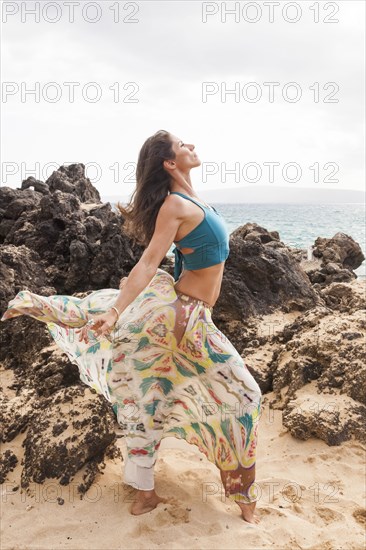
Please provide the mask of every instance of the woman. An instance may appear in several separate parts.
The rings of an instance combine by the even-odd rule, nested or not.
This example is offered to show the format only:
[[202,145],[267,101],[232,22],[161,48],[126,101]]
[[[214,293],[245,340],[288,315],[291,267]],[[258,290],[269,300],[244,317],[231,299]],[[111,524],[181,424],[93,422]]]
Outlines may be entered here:
[[[81,379],[106,397],[112,404],[126,441],[125,482],[138,490],[131,512],[136,515],[150,511],[163,501],[155,492],[153,470],[162,437],[174,436],[196,445],[219,469],[226,495],[237,503],[244,520],[250,523],[259,523],[259,518],[254,513],[257,497],[255,485],[255,460],[261,400],[260,388],[249,372],[238,352],[211,320],[212,309],[220,293],[225,261],[229,253],[229,236],[225,222],[217,211],[201,201],[194,192],[189,171],[201,164],[192,144],[185,144],[177,137],[161,129],[145,141],[139,154],[136,173],[137,186],[128,207],[117,206],[125,218],[124,227],[135,239],[147,247],[128,277],[121,279],[120,290],[104,289],[93,292],[83,299],[67,296],[43,297],[23,290],[10,303],[2,320],[25,313],[45,322],[57,343],[79,367]],[[174,241],[176,245],[174,277],[158,267]]]

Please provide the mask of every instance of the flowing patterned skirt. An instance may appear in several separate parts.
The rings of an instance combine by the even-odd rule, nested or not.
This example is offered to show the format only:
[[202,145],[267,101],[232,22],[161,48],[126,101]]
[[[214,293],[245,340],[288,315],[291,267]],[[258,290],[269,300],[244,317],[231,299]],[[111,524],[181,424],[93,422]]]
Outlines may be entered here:
[[[92,331],[88,332],[89,343],[80,340],[76,330],[85,325],[88,312],[92,314],[104,312],[114,304],[120,289],[103,289],[92,292],[83,298],[61,295],[44,297],[25,290],[18,293],[9,303],[1,321],[24,314],[44,322],[57,344],[79,368],[81,380],[101,394],[110,402],[126,442],[129,467],[138,471],[154,466],[162,438],[173,436],[195,445],[213,463],[232,477],[243,471],[247,473],[255,468],[258,425],[261,409],[261,391],[237,350],[212,321],[211,308],[202,300],[191,299],[175,290],[173,276],[159,268],[149,284],[122,313],[112,330],[98,339]],[[252,475],[250,486],[244,487],[243,483],[237,483],[226,493],[231,499],[241,502],[254,502],[257,498]]]

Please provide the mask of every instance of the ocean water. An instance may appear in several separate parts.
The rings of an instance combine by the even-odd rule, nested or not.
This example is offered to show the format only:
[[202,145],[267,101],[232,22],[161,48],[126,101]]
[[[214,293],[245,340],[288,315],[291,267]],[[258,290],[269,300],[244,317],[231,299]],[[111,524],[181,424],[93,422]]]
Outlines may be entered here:
[[[269,231],[278,231],[281,241],[292,247],[307,249],[312,245],[317,237],[331,238],[338,232],[342,232],[353,238],[360,246],[366,257],[365,205],[358,203],[335,204],[263,203],[238,204],[212,203],[216,209],[224,218],[230,233],[236,228],[249,222],[255,222]],[[366,279],[366,259],[355,272],[359,278]],[[172,245],[167,255],[173,255],[172,251],[175,245]]]
[[[307,249],[312,245],[317,237],[331,238],[338,232],[342,232],[353,238],[360,246],[364,255],[366,255],[365,205],[359,203],[337,204],[302,204],[294,203],[278,204],[274,203],[230,204],[219,203],[214,205],[225,219],[230,232],[242,225],[249,222],[255,222],[269,231],[278,231],[281,241],[292,247]],[[355,272],[359,278],[366,278],[366,260]]]

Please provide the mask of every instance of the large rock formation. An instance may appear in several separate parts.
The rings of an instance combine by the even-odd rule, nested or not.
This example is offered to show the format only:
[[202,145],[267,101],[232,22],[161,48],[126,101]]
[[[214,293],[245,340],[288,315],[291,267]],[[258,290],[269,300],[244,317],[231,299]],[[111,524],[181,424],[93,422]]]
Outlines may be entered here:
[[221,320],[228,322],[245,320],[255,315],[267,313],[279,308],[285,311],[299,310],[304,311],[319,302],[319,297],[312,287],[311,282],[287,246],[282,243],[277,232],[269,232],[255,223],[248,223],[234,230],[230,237],[230,254],[225,267],[225,279],[220,296],[215,309]]
[[351,237],[338,231],[331,239],[319,237],[314,242],[313,253],[314,257],[320,260],[320,266],[308,271],[308,275],[312,283],[317,285],[316,288],[323,288],[333,282],[347,282],[357,278],[353,270],[357,269],[362,263],[365,257],[359,244],[354,241]]
[[[112,210],[110,203],[102,204],[98,192],[84,175],[84,165],[79,164],[59,168],[46,182],[49,193],[28,189],[23,181],[24,189],[0,188],[0,240],[1,246],[0,269],[0,310],[4,310],[9,300],[21,289],[25,289],[47,295],[56,294],[72,294],[76,292],[106,288],[117,288],[121,277],[126,276],[137,262],[143,251],[141,247],[134,245],[131,239],[123,232],[123,218]],[[36,182],[31,180],[37,190]]]
[[261,333],[262,326],[258,323],[257,331],[252,326],[252,339],[245,348],[244,355],[248,367],[257,380],[264,393],[273,392],[274,396],[270,403],[271,408],[283,410],[283,423],[294,437],[305,439],[316,437],[324,440],[329,445],[337,445],[353,437],[366,444],[366,436],[364,428],[366,417],[366,353],[365,349],[366,317],[365,284],[333,283],[321,293],[327,299],[331,296],[343,296],[344,300],[331,300],[331,307],[323,305],[299,313],[294,321],[284,323],[279,311],[267,320],[268,333]]
[[112,444],[115,440],[115,420],[113,412],[103,397],[94,393],[89,387],[81,387],[63,388],[42,402],[42,407],[34,407],[29,422],[27,434],[23,444],[25,448],[24,463],[21,480],[21,486],[27,488],[31,482],[41,483],[48,478],[56,478],[62,486],[68,484],[75,474],[87,463],[87,472],[79,492],[84,493],[89,487],[97,472],[101,471],[98,466],[102,463],[106,450],[110,456],[117,456]]

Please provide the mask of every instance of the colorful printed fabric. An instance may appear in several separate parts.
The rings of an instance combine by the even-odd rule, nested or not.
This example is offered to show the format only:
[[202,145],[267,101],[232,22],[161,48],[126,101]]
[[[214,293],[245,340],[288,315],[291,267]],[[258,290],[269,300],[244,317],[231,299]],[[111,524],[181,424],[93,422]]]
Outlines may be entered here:
[[[10,301],[1,321],[25,314],[46,323],[51,335],[59,346],[79,368],[81,380],[106,398],[112,406],[127,443],[128,459],[140,466],[148,468],[154,466],[162,437],[175,436],[197,446],[208,459],[233,477],[240,471],[247,472],[255,467],[258,430],[262,392],[235,347],[213,323],[210,308],[202,302],[188,304],[187,322],[182,337],[177,340],[175,329],[177,318],[177,303],[182,304],[174,286],[174,278],[164,270],[158,269],[151,282],[123,312],[110,333],[96,339],[92,331],[88,331],[89,343],[81,342],[75,330],[85,325],[87,314],[104,312],[115,304],[120,289],[103,289],[92,292],[84,298],[58,295],[44,297],[26,290],[20,292]],[[244,490],[242,485],[227,495],[236,501],[249,502],[257,500],[253,483]]]

